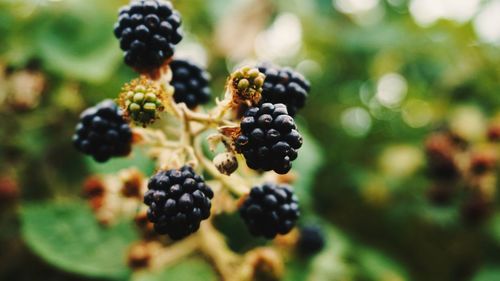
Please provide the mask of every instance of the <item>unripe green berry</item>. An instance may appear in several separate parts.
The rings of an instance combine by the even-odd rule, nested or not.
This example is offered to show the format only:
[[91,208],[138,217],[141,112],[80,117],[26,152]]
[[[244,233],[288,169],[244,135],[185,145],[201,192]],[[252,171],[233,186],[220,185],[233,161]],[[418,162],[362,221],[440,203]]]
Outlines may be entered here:
[[155,94],[150,92],[146,94],[145,97],[145,101],[148,102],[155,102],[157,99]]
[[141,106],[139,104],[135,103],[131,103],[129,107],[129,110],[132,112],[137,112],[141,110]]
[[238,83],[238,90],[241,90],[242,91],[248,88],[250,84],[248,80],[246,79],[241,79]]
[[259,70],[254,68],[255,69],[251,69],[248,73],[248,75],[250,79],[254,79],[258,77],[260,73]]
[[134,98],[133,96],[133,101],[136,103],[142,103],[144,100],[144,94],[142,93],[135,93]]
[[135,89],[136,92],[144,93],[146,90],[146,88],[142,85],[138,85]]
[[243,74],[248,74],[248,73],[251,69],[251,67],[247,66],[241,68],[241,72],[245,73]]
[[143,106],[143,109],[146,111],[154,112],[156,109],[156,105],[154,103],[148,102],[149,103],[145,103]]
[[238,71],[234,73],[234,77],[235,79],[239,79],[243,78],[244,75],[243,74],[241,71]]
[[257,88],[261,88],[263,86],[264,82],[264,78],[262,77],[258,77],[254,80],[254,84]]

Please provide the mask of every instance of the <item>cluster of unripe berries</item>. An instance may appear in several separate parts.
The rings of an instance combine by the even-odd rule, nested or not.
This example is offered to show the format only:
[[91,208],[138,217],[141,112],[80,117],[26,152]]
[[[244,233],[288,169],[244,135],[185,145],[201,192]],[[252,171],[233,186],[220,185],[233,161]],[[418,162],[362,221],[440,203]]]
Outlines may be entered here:
[[132,81],[131,83],[125,85],[120,96],[120,102],[121,106],[125,111],[127,117],[144,126],[153,122],[160,117],[159,115],[164,109],[163,103],[165,98],[165,94],[162,88],[157,86],[151,81],[144,78],[140,78]]
[[494,192],[492,193],[496,188],[493,178],[497,179],[495,174],[498,166],[498,157],[495,146],[498,141],[494,136],[493,129],[489,129],[488,134],[489,144],[483,144],[477,145],[449,131],[444,131],[433,133],[426,139],[425,146],[425,150],[428,160],[428,175],[433,181],[433,185],[428,191],[428,195],[432,202],[439,204],[445,204],[454,199],[461,201],[461,212],[463,219],[467,222],[477,222],[487,217],[491,213],[494,200]]
[[[177,103],[184,103],[191,109],[208,102],[211,94],[209,85],[210,75],[202,68],[186,60],[172,59],[175,45],[182,40],[181,17],[169,2],[153,0],[138,0],[121,9],[114,30],[124,54],[124,61],[142,74],[164,73],[163,69],[168,65],[172,79],[166,86],[142,76],[124,85],[117,104],[109,100],[85,110],[82,114],[73,139],[75,146],[81,151],[92,156],[101,163],[113,157],[126,155],[131,151],[132,133],[128,122],[132,121],[145,127],[155,121],[171,98]],[[232,73],[227,86],[231,95],[231,106],[241,122],[231,145],[234,151],[243,155],[249,168],[260,171],[274,171],[280,174],[288,173],[302,145],[302,137],[299,133],[293,117],[304,105],[310,87],[308,81],[291,69],[266,65],[257,67],[244,67]],[[189,165],[179,169],[161,170],[151,178],[143,201],[148,207],[147,217],[158,234],[167,234],[174,240],[181,239],[198,230],[201,222],[209,217],[213,192],[206,184],[202,176],[197,174]],[[252,234],[272,239],[278,234],[286,234],[294,227],[300,214],[298,200],[290,187],[267,183],[253,188],[240,204],[240,214]],[[230,174],[238,168],[237,160],[232,152],[227,152],[219,162],[225,167],[223,173]]]
[[261,99],[263,88],[262,88],[265,79],[265,75],[256,68],[246,67],[236,70],[231,76],[231,83],[230,87],[232,87],[235,94],[233,100],[234,103],[237,104],[247,103],[247,105],[256,105]]

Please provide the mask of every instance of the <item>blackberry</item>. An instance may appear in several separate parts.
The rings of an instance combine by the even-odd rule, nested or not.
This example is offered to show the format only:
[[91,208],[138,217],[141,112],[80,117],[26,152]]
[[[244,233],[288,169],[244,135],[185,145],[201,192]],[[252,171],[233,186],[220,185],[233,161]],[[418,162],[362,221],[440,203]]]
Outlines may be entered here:
[[172,169],[159,172],[151,178],[148,184],[148,190],[144,196],[144,203],[149,206],[147,213],[148,220],[153,223],[155,231],[159,234],[168,234],[171,239],[178,240],[183,238],[197,231],[200,225],[201,221],[206,219],[210,216],[211,200],[214,194],[210,187],[206,185],[202,176],[196,174],[192,168],[188,166],[184,166],[180,169]]
[[139,0],[131,3],[131,4],[120,9],[118,21],[115,25],[114,30],[115,37],[119,40],[121,49],[125,52],[124,59],[126,64],[139,70],[152,70],[159,67],[174,54],[175,45],[179,43],[183,37],[183,33],[181,27],[181,15],[175,10],[174,10],[171,3],[157,0]]
[[251,234],[257,236],[263,236],[269,239],[273,238],[278,234],[287,234],[295,225],[296,221],[300,215],[298,200],[291,189],[285,185],[279,185],[268,183],[260,186],[253,187],[239,210],[241,216],[245,222]]
[[301,227],[299,237],[297,244],[297,249],[299,253],[305,256],[309,256],[317,253],[323,249],[325,245],[325,238],[322,229],[318,226],[312,225]]
[[290,170],[292,165],[291,162],[297,158],[297,151],[302,145],[302,137],[298,132],[293,118],[288,113],[285,104],[277,104],[265,103],[257,107],[252,107],[246,111],[240,125],[241,132],[235,141],[236,150],[244,155],[247,164],[251,169],[268,171],[273,170],[277,173],[284,174]]
[[105,100],[95,106],[87,109],[81,113],[79,122],[76,127],[76,131],[73,137],[73,143],[78,150],[93,157],[98,162],[104,162],[115,156],[125,156],[129,154],[131,150],[132,133],[128,124],[123,118],[122,113],[116,104],[111,100]]
[[258,67],[259,71],[265,74],[266,78],[263,87],[261,103],[282,103],[286,105],[290,116],[294,117],[299,109],[300,109],[304,106],[310,90],[310,84],[308,80],[304,78],[301,74],[287,67],[282,68],[264,64],[259,66]]
[[176,103],[180,103],[184,102],[190,109],[194,108],[200,104],[204,104],[208,102],[210,98],[211,92],[208,84],[210,80],[210,76],[209,73],[200,67],[186,60],[176,59],[169,63],[172,71],[172,78],[171,85],[175,88],[174,99]]

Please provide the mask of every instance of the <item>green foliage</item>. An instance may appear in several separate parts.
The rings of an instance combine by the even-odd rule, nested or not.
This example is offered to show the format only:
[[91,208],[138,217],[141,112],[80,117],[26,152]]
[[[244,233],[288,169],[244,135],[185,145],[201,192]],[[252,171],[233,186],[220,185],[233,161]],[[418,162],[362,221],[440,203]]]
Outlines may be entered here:
[[[239,62],[238,54],[227,54],[220,48],[222,20],[230,16],[241,18],[261,3],[270,4],[261,16],[252,15],[247,27],[261,22],[266,29],[281,15],[296,16],[301,26],[301,45],[292,57],[276,56],[275,62],[299,68],[312,82],[311,98],[297,119],[306,141],[293,165],[298,177],[295,184],[303,209],[303,221],[315,221],[326,227],[328,247],[313,259],[294,258],[288,263],[286,280],[471,280],[484,281],[500,279],[498,251],[500,247],[500,220],[497,213],[482,225],[463,225],[456,201],[447,206],[432,206],[425,195],[430,183],[421,165],[409,174],[397,176],[384,170],[381,165],[385,149],[405,145],[421,151],[425,136],[436,128],[442,128],[455,108],[463,105],[472,106],[486,119],[499,112],[500,53],[497,46],[479,42],[471,21],[460,23],[445,19],[427,27],[417,26],[408,8],[409,1],[380,1],[374,22],[357,25],[355,16],[342,13],[331,5],[342,1],[321,0],[237,1],[174,0],[183,17],[186,37],[178,48],[185,57],[207,57],[214,93],[221,92],[226,75]],[[74,152],[70,142],[77,116],[82,109],[106,98],[116,97],[122,84],[137,75],[123,64],[122,55],[112,34],[117,8],[127,2],[122,0],[66,0],[62,1],[0,0],[0,64],[15,70],[34,64],[46,76],[47,86],[36,109],[24,111],[9,108],[3,104],[5,82],[0,71],[0,176],[8,175],[18,180],[24,197],[33,201],[21,203],[22,236],[31,250],[44,260],[62,270],[89,277],[127,279],[130,273],[124,262],[124,253],[136,236],[132,227],[124,222],[107,228],[98,225],[88,207],[78,200],[83,179],[91,173],[112,173],[135,165],[147,176],[154,171],[153,162],[138,148],[130,157],[114,159],[102,165]],[[205,260],[189,259],[163,271],[133,274],[133,280],[200,280],[199,276],[217,279]],[[405,79],[407,86],[406,96],[396,108],[383,107],[376,99],[377,83],[386,73],[398,73]],[[266,242],[250,239],[238,218],[219,217],[218,225],[228,237],[231,247],[240,251]],[[11,268],[17,273],[27,272],[24,279],[39,278],[37,270],[26,264],[23,253],[0,254],[0,264],[20,260]],[[354,108],[365,112],[368,126],[360,133],[349,127],[345,113]],[[266,58],[256,51],[258,43],[244,41],[246,29],[233,38],[236,47],[249,46],[248,57]],[[75,90],[64,93],[70,102],[60,102],[60,92],[67,87]],[[1,229],[1,233],[17,233],[13,223]],[[0,237],[0,246],[19,240]],[[49,271],[47,279],[57,279],[58,272]],[[319,220],[312,210],[319,210],[326,220]],[[68,202],[53,201],[53,197],[68,197]]]
[[178,263],[163,270],[160,270],[156,272],[139,272],[133,275],[132,281],[175,281],[179,280],[194,281],[202,280],[213,281],[218,280],[216,274],[211,267],[206,261],[199,258],[190,258],[190,259],[177,261]]
[[26,242],[31,249],[49,263],[66,271],[76,273],[87,276],[121,280],[126,279],[130,272],[126,262],[126,254],[130,244],[138,238],[130,222],[120,223],[107,227],[98,224],[93,213],[84,203],[76,201],[69,201],[65,202],[26,203],[21,210],[22,234]]
[[294,190],[299,198],[302,209],[307,210],[311,208],[312,200],[311,202],[312,189],[314,185],[314,180],[323,162],[323,158],[322,149],[306,129],[307,128],[300,127],[300,132],[304,139],[306,140],[301,148],[299,155],[293,165],[293,169],[297,174],[298,180],[294,184]]
[[126,157],[119,157],[113,158],[108,161],[104,163],[99,163],[95,161],[90,157],[86,157],[85,161],[91,172],[98,174],[110,174],[115,173],[123,169],[134,167],[138,168],[142,172],[146,175],[152,174],[155,168],[155,162],[149,157],[148,157],[145,149],[135,147],[132,151],[130,155]]

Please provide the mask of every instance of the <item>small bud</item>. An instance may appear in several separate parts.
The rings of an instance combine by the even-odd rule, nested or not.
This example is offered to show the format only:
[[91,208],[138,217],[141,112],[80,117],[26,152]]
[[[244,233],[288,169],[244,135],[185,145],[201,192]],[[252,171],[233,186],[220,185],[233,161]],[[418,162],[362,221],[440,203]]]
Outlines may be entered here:
[[500,125],[496,124],[491,126],[488,129],[488,139],[493,142],[499,142],[500,140]]
[[141,106],[139,104],[135,103],[131,103],[129,107],[129,110],[133,112],[136,112],[141,110]]
[[150,92],[146,94],[145,97],[146,102],[153,102],[157,100],[155,94]]
[[248,88],[249,86],[250,85],[248,80],[246,79],[241,79],[238,83],[238,90],[242,91]]
[[85,181],[83,185],[83,194],[86,198],[93,199],[91,198],[101,197],[104,195],[106,188],[104,184],[104,182],[101,177],[97,176],[89,176]]
[[138,85],[135,89],[136,92],[144,93],[146,91],[146,87],[142,85]]
[[254,81],[255,86],[259,88],[261,88],[263,86],[264,82],[264,78],[260,77],[257,77]]
[[260,74],[259,70],[254,68],[255,69],[252,69],[248,71],[248,75],[250,79],[256,79],[259,75]]
[[149,103],[145,103],[143,107],[145,111],[150,111],[154,112],[156,110],[156,106],[155,103],[147,102]]
[[7,176],[4,176],[0,177],[0,208],[8,203],[14,202],[19,197],[20,191],[19,193],[19,188],[17,182],[13,179]]
[[133,97],[133,101],[136,103],[141,103],[144,99],[144,94],[142,93],[136,93]]
[[226,175],[230,175],[235,171],[236,171],[238,167],[238,163],[237,159],[233,153],[229,152],[225,152],[225,153],[218,154],[213,160],[214,165],[215,165],[219,172]]
[[135,197],[140,198],[141,196],[141,190],[143,183],[144,177],[142,173],[138,170],[134,168],[129,168],[131,169],[126,169],[121,171],[119,176],[122,183],[121,194],[125,197],[131,198]]
[[139,243],[132,246],[129,252],[127,262],[129,267],[136,270],[139,269],[148,267],[152,258],[151,251],[150,247],[148,247],[147,243]]
[[496,156],[495,151],[480,151],[482,152],[477,152],[472,155],[471,158],[471,170],[474,174],[479,175],[483,174],[489,171],[494,171],[495,168],[497,164],[497,160]]
[[250,264],[251,270],[251,280],[279,280],[283,277],[284,271],[284,265],[282,259],[279,255],[274,249],[268,248],[257,248],[248,253],[246,257],[246,263]]

